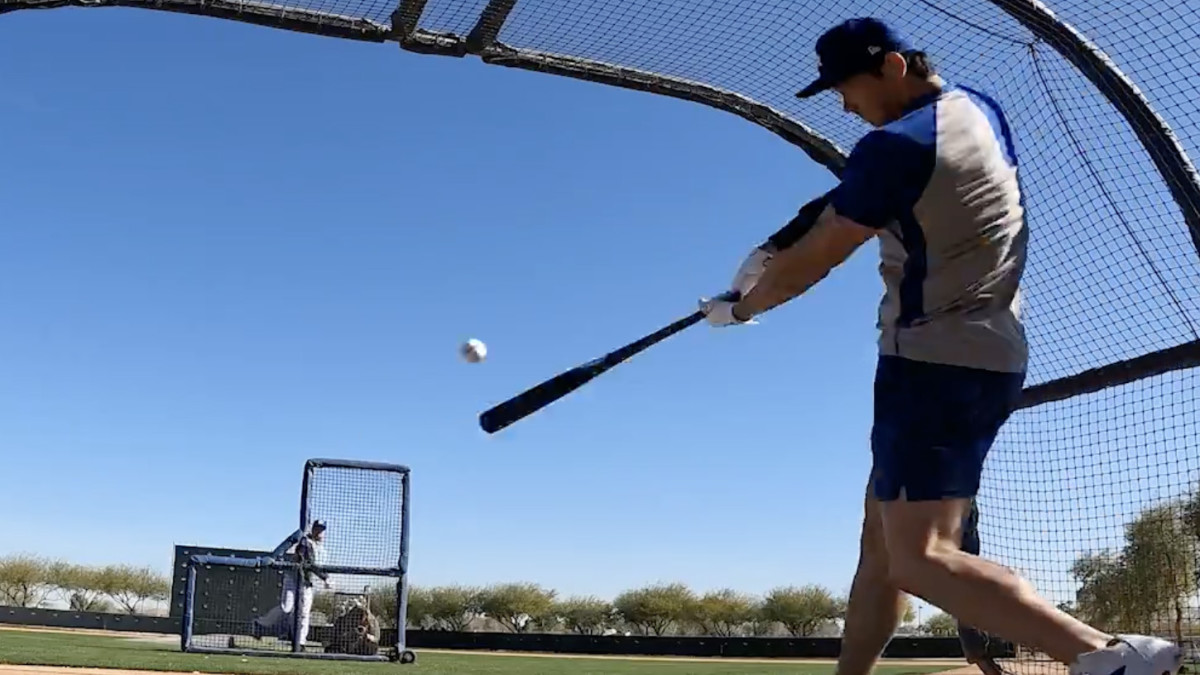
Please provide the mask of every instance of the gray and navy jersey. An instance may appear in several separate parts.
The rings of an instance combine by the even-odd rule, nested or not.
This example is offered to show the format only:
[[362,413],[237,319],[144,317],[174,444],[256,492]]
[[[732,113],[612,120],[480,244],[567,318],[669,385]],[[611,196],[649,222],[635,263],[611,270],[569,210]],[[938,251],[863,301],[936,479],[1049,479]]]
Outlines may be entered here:
[[880,229],[881,274],[886,289],[879,311],[880,353],[921,361],[1016,373],[1025,371],[1029,354],[1020,315],[1019,287],[1026,260],[1027,230],[1018,179],[1015,147],[1002,108],[990,97],[964,87],[948,87],[914,102],[903,117],[864,136],[850,154],[840,183],[831,193],[830,202],[837,213],[864,226]]

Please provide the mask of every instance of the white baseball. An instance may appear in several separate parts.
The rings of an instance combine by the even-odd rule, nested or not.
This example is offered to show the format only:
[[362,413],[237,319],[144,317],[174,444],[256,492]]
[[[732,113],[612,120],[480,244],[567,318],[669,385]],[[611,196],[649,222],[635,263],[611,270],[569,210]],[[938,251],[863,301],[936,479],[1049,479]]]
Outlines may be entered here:
[[465,360],[471,363],[477,363],[481,361],[486,357],[487,351],[487,347],[482,341],[473,338],[466,341],[460,348],[460,353]]

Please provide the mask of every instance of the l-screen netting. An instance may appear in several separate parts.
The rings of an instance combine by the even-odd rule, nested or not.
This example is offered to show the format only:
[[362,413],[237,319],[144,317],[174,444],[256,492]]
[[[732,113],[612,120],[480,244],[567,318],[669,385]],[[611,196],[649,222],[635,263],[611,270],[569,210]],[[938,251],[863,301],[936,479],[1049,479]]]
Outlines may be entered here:
[[[195,592],[192,646],[211,649],[234,649],[252,651],[292,651],[293,616],[301,600],[296,593],[287,606],[284,599],[285,575],[294,574],[291,569],[253,568],[215,564],[197,565]],[[381,628],[393,630],[397,623],[397,577],[357,574],[331,574],[328,589],[317,577],[313,580],[309,630],[306,642],[307,651],[321,651],[331,641],[336,618],[356,604],[366,608],[377,618]],[[255,628],[253,621],[260,619],[261,627]],[[391,646],[383,641],[382,646]]]
[[[204,564],[195,566],[196,573],[193,610],[193,646],[214,649],[230,648],[232,640],[251,636],[255,633],[252,623],[255,619],[268,616],[273,608],[281,604],[284,570],[269,568],[253,568],[215,564]],[[254,648],[265,651],[291,651],[291,642],[276,635],[265,635],[255,641]]]
[[395,569],[400,562],[402,539],[403,474],[395,471],[318,465],[308,472],[307,515],[310,522],[320,519],[326,522],[322,554],[317,564],[326,566],[349,567],[380,570]]

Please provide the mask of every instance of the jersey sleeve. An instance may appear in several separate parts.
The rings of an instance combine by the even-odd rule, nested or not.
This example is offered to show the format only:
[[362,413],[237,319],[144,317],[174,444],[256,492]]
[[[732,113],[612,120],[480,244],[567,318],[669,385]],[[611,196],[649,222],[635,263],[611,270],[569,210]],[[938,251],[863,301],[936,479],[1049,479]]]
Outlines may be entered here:
[[880,229],[912,210],[928,183],[933,170],[934,156],[933,149],[905,135],[886,130],[877,130],[869,133],[858,142],[848,158],[840,183],[831,193],[830,202],[838,214],[866,227]]
[[825,209],[829,203],[830,193],[826,193],[806,203],[791,220],[768,238],[768,242],[777,250],[783,250],[793,245],[813,228],[819,216]]

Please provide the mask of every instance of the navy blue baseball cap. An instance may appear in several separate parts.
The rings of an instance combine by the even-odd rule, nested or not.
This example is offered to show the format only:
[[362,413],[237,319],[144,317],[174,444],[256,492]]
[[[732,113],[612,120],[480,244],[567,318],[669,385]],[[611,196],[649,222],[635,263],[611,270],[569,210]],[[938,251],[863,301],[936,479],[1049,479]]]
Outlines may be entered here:
[[818,78],[795,95],[800,98],[807,98],[835,86],[856,75],[876,68],[882,64],[885,55],[890,52],[904,53],[912,48],[903,37],[880,20],[873,18],[852,18],[826,31],[818,40],[815,48],[818,58]]

